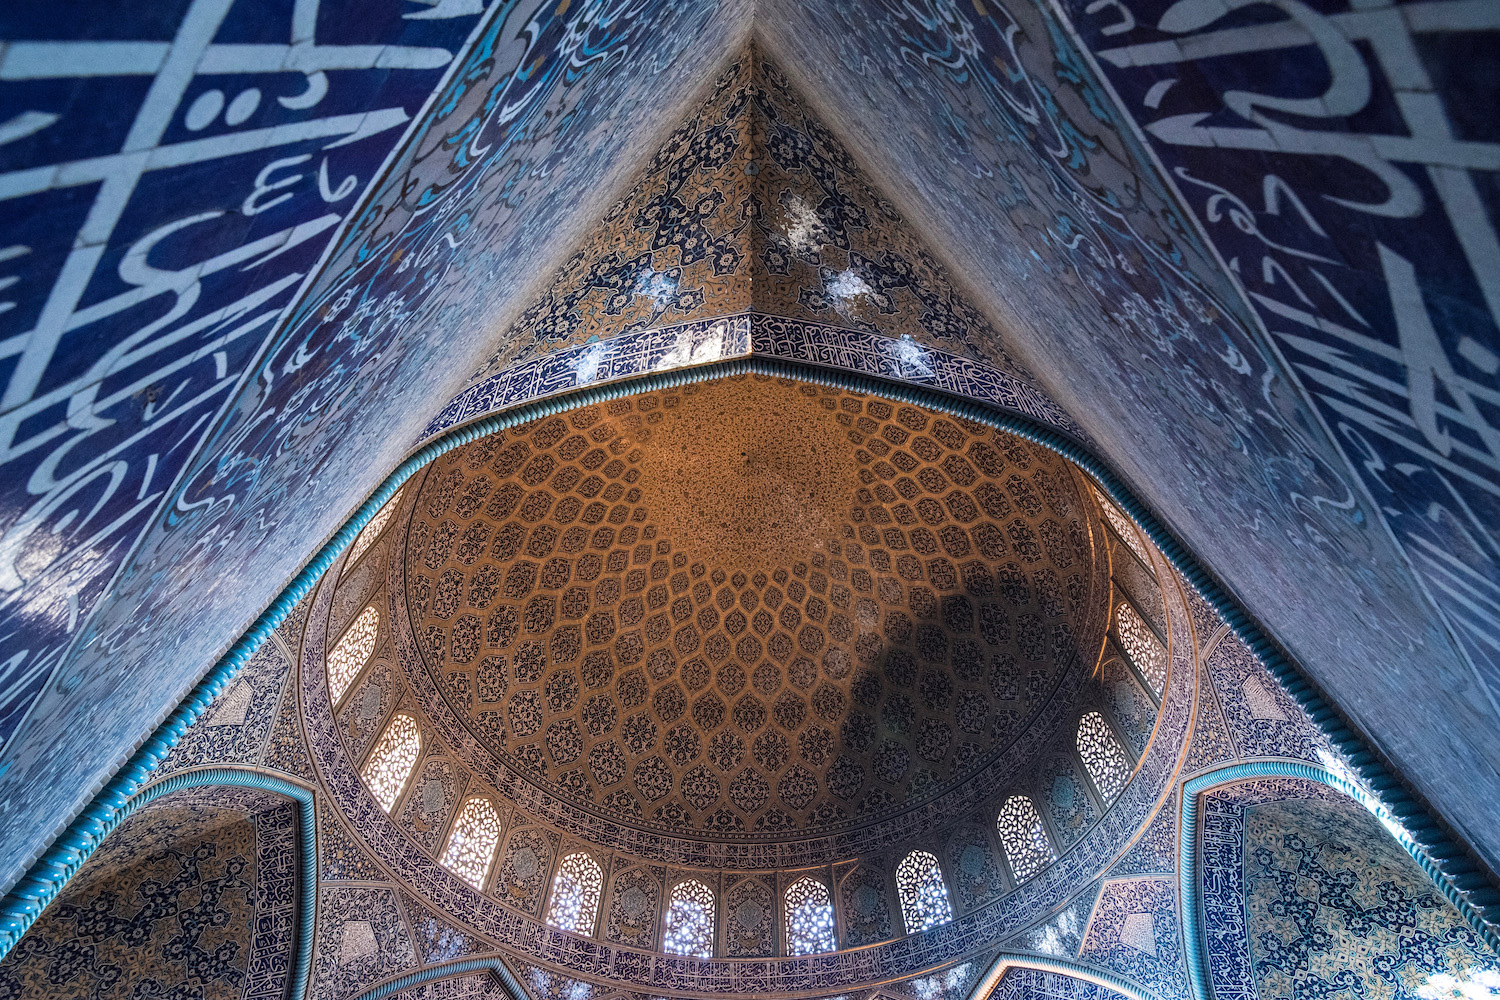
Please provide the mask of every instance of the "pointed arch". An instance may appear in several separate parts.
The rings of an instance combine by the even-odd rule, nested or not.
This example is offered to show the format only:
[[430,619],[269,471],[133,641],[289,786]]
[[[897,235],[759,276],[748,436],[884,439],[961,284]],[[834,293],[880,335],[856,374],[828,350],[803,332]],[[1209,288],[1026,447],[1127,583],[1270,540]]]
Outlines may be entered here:
[[328,655],[326,663],[330,700],[336,706],[368,662],[375,648],[380,618],[378,609],[371,604],[358,615]]
[[1152,569],[1152,563],[1145,546],[1135,526],[1121,510],[1101,492],[1098,486],[1091,484],[1091,489],[1100,506],[1106,520],[1118,536],[1131,550],[1147,569]]
[[582,850],[566,855],[560,863],[553,880],[546,920],[554,927],[585,936],[592,934],[598,912],[603,880],[602,869],[592,856]]
[[421,749],[420,732],[416,721],[410,716],[403,713],[394,716],[375,746],[361,771],[361,777],[383,809],[389,813],[393,809],[413,771]]
[[1076,735],[1076,746],[1080,757],[1100,797],[1106,805],[1111,804],[1123,789],[1130,774],[1130,765],[1120,742],[1100,712],[1091,710],[1080,719]]
[[700,958],[712,958],[714,950],[714,915],[715,899],[713,891],[698,879],[687,879],[673,888],[663,920],[663,950],[669,953]]
[[834,919],[831,895],[827,884],[813,876],[804,876],[791,884],[784,893],[786,920],[787,951],[789,955],[802,955],[835,951]]
[[[0,902],[0,958],[10,951],[43,908],[57,898],[82,859],[98,847],[98,826],[117,820],[121,799],[141,784],[265,640],[270,640],[351,541],[400,487],[432,460],[477,438],[557,412],[560,407],[592,405],[612,398],[613,386],[598,384],[543,399],[507,400],[506,408],[429,425],[422,449],[397,467],[280,593],[118,773],[100,789],[45,852],[28,867],[25,877],[34,886],[25,897],[14,894]],[[1127,514],[1145,540],[1228,622],[1234,634],[1282,685],[1344,757],[1359,762],[1352,766],[1359,779],[1386,788],[1399,785],[1362,737],[1340,722],[1326,701],[1223,588],[1093,451],[1031,417],[947,397],[909,383],[833,366],[819,369],[827,384],[867,393],[875,385],[882,396],[939,410],[1018,435],[1079,465],[1101,496]],[[1476,930],[1487,926],[1467,900],[1467,894],[1487,891],[1486,876],[1464,860],[1465,853],[1422,802],[1400,792],[1369,795],[1397,821],[1405,822],[1435,882],[1470,918]],[[806,370],[780,358],[750,356],[729,358],[678,371],[654,372],[634,387],[638,392],[750,373],[775,377],[806,378]]]
[[500,818],[493,805],[486,797],[474,796],[465,802],[449,834],[440,863],[476,888],[482,888],[488,875],[501,832]]
[[936,856],[926,850],[912,850],[897,867],[896,880],[902,914],[907,933],[914,933],[952,920],[952,910],[940,865]]
[[1029,879],[1055,860],[1056,856],[1046,832],[1040,815],[1029,797],[1022,795],[1012,795],[1005,802],[997,818],[997,828],[1007,860],[1017,882]]
[[969,993],[970,998],[985,998],[994,996],[1002,980],[1011,970],[1029,970],[1063,976],[1101,987],[1129,1000],[1156,1000],[1155,995],[1133,980],[1113,972],[1072,961],[1032,953],[1020,954],[1001,953]]
[[1208,933],[1203,923],[1202,862],[1200,847],[1203,819],[1200,797],[1218,787],[1256,778],[1281,777],[1320,783],[1341,792],[1376,817],[1454,907],[1475,935],[1491,949],[1500,950],[1500,936],[1464,892],[1446,875],[1397,815],[1346,766],[1329,760],[1330,768],[1299,761],[1253,761],[1227,764],[1189,779],[1183,784],[1180,803],[1178,890],[1182,905],[1182,930],[1186,946],[1189,993],[1192,1000],[1212,1000],[1214,994],[1207,965]]

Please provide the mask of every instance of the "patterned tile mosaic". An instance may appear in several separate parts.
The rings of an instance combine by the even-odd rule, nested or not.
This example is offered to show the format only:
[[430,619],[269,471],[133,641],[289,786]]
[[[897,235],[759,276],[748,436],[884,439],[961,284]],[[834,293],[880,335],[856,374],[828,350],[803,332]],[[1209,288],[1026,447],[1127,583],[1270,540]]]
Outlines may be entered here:
[[334,0],[291,7],[257,0],[202,0],[153,11],[116,9],[69,18],[47,3],[10,4],[0,25],[9,53],[0,116],[19,125],[6,134],[0,195],[6,294],[0,357],[0,426],[4,426],[0,559],[6,699],[0,707],[0,739],[11,737],[138,539],[155,525],[173,490],[248,380],[294,298],[465,44],[479,8],[430,19],[403,19],[401,2],[352,3]]
[[[1325,3],[1281,8],[1272,20],[1246,19],[1237,3],[1214,13],[1192,0],[1134,0],[1104,9],[1064,3],[1103,77],[1215,249],[1341,445],[1475,665],[1492,701],[1500,692],[1500,650],[1493,637],[1493,609],[1500,582],[1493,527],[1497,521],[1496,345],[1500,343],[1500,246],[1495,235],[1500,138],[1475,115],[1500,89],[1491,42],[1500,25],[1497,15],[1467,16],[1462,5],[1438,4],[1417,19],[1364,13],[1357,3]],[[1277,111],[1303,116],[1295,125],[1275,118]]]
[[1278,756],[1299,757],[1320,764],[1332,751],[1331,747],[1302,712],[1242,643],[1233,634],[1227,634],[1213,648],[1206,661],[1208,675],[1212,678],[1230,733],[1241,757]]
[[424,430],[424,437],[485,413],[579,386],[753,353],[902,379],[1006,406],[1077,434],[1080,430],[1005,351],[999,335],[953,284],[946,271],[762,53],[752,48],[717,80],[707,103],[673,133],[627,195],[605,213],[597,230],[502,338],[500,348]]
[[[372,487],[430,416],[413,398],[446,398],[473,360],[451,367],[455,350],[481,357],[489,324],[573,234],[572,214],[599,210],[643,143],[665,128],[744,24],[742,5],[648,0],[563,6],[531,0],[505,5],[443,4],[417,11],[404,0],[286,5],[265,0],[203,0],[150,15],[117,11],[96,29],[124,48],[101,42],[59,48],[1,95],[30,132],[9,182],[8,245],[7,274],[27,268],[0,360],[8,449],[1,526],[7,570],[0,737],[30,713],[25,732],[8,744],[0,788],[17,809],[0,818],[1,885],[53,826],[18,816],[71,814],[90,784],[131,747]],[[41,5],[7,11],[6,38],[55,38]],[[284,320],[278,321],[326,247],[327,259]],[[87,716],[88,741],[58,752]],[[384,175],[377,168],[407,135]],[[426,337],[435,323],[453,339]],[[84,173],[46,168],[71,161]]]
[[1109,877],[1148,874],[1169,874],[1176,871],[1178,862],[1178,812],[1175,791],[1153,817],[1140,837],[1108,873]]
[[261,1000],[284,996],[292,956],[297,863],[295,806],[273,796],[236,789],[207,788],[175,793],[145,807],[120,826],[0,967],[0,994],[13,997],[96,998],[105,996]]
[[1178,914],[1176,880],[1146,877],[1126,880],[1107,880],[1091,917],[1079,955],[1081,961],[1113,971],[1144,987],[1155,997],[1185,1000],[1189,996],[1187,974]]
[[1102,882],[1095,882],[1081,892],[1055,915],[1005,943],[1006,950],[1027,951],[1067,960],[1076,958],[1088,926],[1089,917],[1098,901],[1103,886]]
[[511,996],[503,985],[486,971],[480,974],[443,979],[410,988],[394,995],[404,1000],[506,1000]]
[[1045,1000],[1117,1000],[1121,994],[1078,978],[1033,969],[1015,968],[1007,971],[990,996],[994,1000],[1031,1000],[1036,997]]
[[407,894],[402,894],[402,900],[408,924],[412,930],[419,960],[424,965],[441,964],[492,951],[493,945],[471,935]]
[[1149,502],[1404,769],[1496,863],[1500,842],[1489,804],[1500,798],[1497,649],[1497,416],[1500,339],[1496,333],[1496,135],[1475,114],[1495,103],[1500,76],[1489,8],[1440,1],[1414,21],[1390,5],[1089,0],[952,3],[888,0],[829,8],[770,0],[756,14],[766,45],[912,222],[932,235],[1009,337],[1007,342]]
[[[723,330],[766,349],[974,391],[1066,420],[1024,377],[1023,356],[1158,507],[1219,567],[1262,567],[1231,582],[1338,694],[1348,694],[1344,662],[1403,662],[1429,678],[1432,705],[1492,676],[1494,395],[1493,138],[1467,109],[1500,80],[1478,39],[1494,26],[1463,3],[1439,4],[1413,22],[1322,5],[1301,20],[1270,21],[1160,0],[1044,9],[1018,0],[974,9],[873,4],[859,16],[772,4],[759,19],[784,66],[754,66],[755,88],[719,87],[709,107],[750,108],[758,125],[741,130],[716,111],[670,137],[666,152],[715,177],[722,199],[693,199],[697,174],[636,190],[636,235],[574,305],[660,343],[650,365],[708,342],[659,333],[716,296],[740,309]],[[114,11],[78,45],[31,5],[6,12],[4,177],[7,289],[0,412],[10,430],[0,514],[2,739],[31,717],[0,781],[8,799],[59,817],[200,670],[430,416],[398,401],[452,390],[417,330],[438,322],[478,356],[559,246],[599,212],[630,161],[625,134],[649,146],[707,72],[744,29],[747,6],[635,1],[563,9],[522,2],[481,19],[477,4],[363,5],[201,0],[149,16]],[[1351,708],[1474,838],[1450,745],[1492,761],[1483,689],[1423,715],[1453,722],[1461,740],[1408,738],[1410,693],[1379,675]],[[1330,133],[1265,123],[1265,109],[1298,107],[1282,80],[1321,80],[1332,66],[1357,83],[1346,106],[1319,106]],[[1388,525],[1479,672],[1466,678],[1382,531]],[[609,361],[599,344],[577,344],[564,380]],[[30,830],[3,820],[7,858],[29,855]],[[57,752],[88,710],[92,746]],[[947,273],[961,273],[1001,323],[983,317]],[[912,235],[925,226],[958,267],[938,262]],[[1379,149],[1351,154],[1342,137],[1370,132]],[[1358,638],[1361,656],[1328,649],[1327,636]],[[563,342],[544,322],[551,306],[527,318],[540,337]],[[818,84],[795,100],[781,75]],[[119,570],[119,593],[90,618]],[[899,215],[881,194],[916,207]]]
[[1189,774],[1232,759],[1237,756],[1236,751],[1219,705],[1212,679],[1206,667],[1200,669],[1199,691],[1200,699],[1195,720],[1192,738],[1183,771]]
[[345,1000],[356,995],[369,985],[418,965],[417,952],[399,906],[395,890],[381,887],[329,885],[320,890],[318,932],[314,963],[313,995]]
[[266,751],[266,744],[282,706],[284,685],[291,672],[292,658],[278,638],[273,637],[262,644],[233,683],[224,690],[205,716],[183,738],[159,767],[157,773],[163,775],[188,767],[210,763],[256,763]]
[[[882,977],[918,975],[977,954],[1006,932],[1066,903],[1117,857],[1146,809],[1159,801],[1186,736],[1193,674],[1177,663],[1173,666],[1158,739],[1114,807],[1056,863],[1016,889],[999,892],[951,921],[919,934],[865,948],[806,959],[777,959],[758,964],[681,959],[652,952],[664,884],[659,874],[622,855],[610,866],[621,871],[603,892],[609,917],[600,924],[600,940],[588,940],[541,925],[539,895],[557,850],[549,837],[526,863],[513,865],[520,895],[511,902],[510,848],[501,847],[500,875],[489,891],[479,892],[441,869],[402,826],[392,821],[361,786],[342,728],[331,725],[320,657],[329,640],[328,617],[335,591],[328,585],[321,592],[303,646],[306,657],[300,684],[317,765],[343,815],[355,826],[371,852],[428,905],[570,977],[596,982],[606,968],[608,980],[640,990],[733,992],[815,988],[813,984],[838,983],[849,989]],[[628,837],[631,851],[695,862],[691,877],[706,878],[723,892],[716,870],[807,864],[809,840],[782,847],[721,845],[708,852],[691,838]],[[540,833],[556,822],[589,843],[623,845],[621,824],[600,824],[551,796],[533,797],[526,783],[511,783],[498,798],[545,817],[544,823],[518,819],[511,825]],[[1170,602],[1173,649],[1192,656],[1186,606]],[[460,501],[464,491],[456,485],[448,504]],[[439,698],[435,687],[421,697],[430,703]],[[414,507],[423,502],[421,493],[410,500]],[[479,775],[485,786],[494,778]]]
[[[827,10],[772,1],[760,20],[810,104],[754,51],[722,78],[612,211],[611,189],[741,35],[746,5],[637,0],[584,4],[374,3],[185,0],[170,11],[90,13],[91,41],[71,41],[28,6],[0,14],[0,199],[6,203],[0,329],[0,691],[0,847],[19,860],[140,735],[411,442],[500,407],[591,382],[749,352],[886,375],[1013,408],[1094,441],[1216,566],[1241,593],[1480,845],[1496,851],[1485,811],[1500,784],[1493,762],[1496,440],[1495,133],[1466,106],[1488,106],[1500,73],[1478,39],[1500,22],[1457,0],[1392,9],[1160,0],[957,6],[879,2]],[[397,878],[469,929],[442,921],[396,886],[327,886],[317,942],[320,995],[349,997],[376,978],[473,947],[475,927],[583,977],[603,968],[642,989],[805,992],[911,976],[888,992],[925,1000],[966,994],[996,936],[1063,906],[1027,947],[1078,951],[1172,998],[1183,990],[1171,872],[1172,799],[1114,869],[1081,936],[1095,879],[1165,792],[1192,724],[1187,770],[1241,755],[1319,758],[1326,745],[1236,639],[1223,637],[1199,675],[1183,608],[1139,600],[1145,574],[1122,566],[1116,576],[1171,645],[1171,678],[1160,713],[1121,658],[1108,664],[1109,714],[1143,762],[1136,780],[1101,819],[1082,774],[1054,765],[1038,798],[1065,856],[1030,883],[1011,887],[974,836],[944,856],[970,878],[952,925],[811,965],[700,963],[653,954],[657,875],[641,865],[611,877],[606,946],[537,923],[560,834],[536,826],[531,863],[504,856],[498,903],[435,868],[432,855],[469,779],[430,728],[418,774],[393,819],[360,786],[357,764],[396,707],[439,692],[461,713],[495,705],[496,727],[582,801],[614,783],[629,825],[754,827],[835,780],[780,730],[775,712],[809,718],[771,657],[704,685],[738,729],[715,746],[682,730],[690,663],[642,687],[656,732],[613,781],[612,729],[566,681],[464,666],[464,617],[437,613],[463,541],[433,575],[422,624],[443,629],[443,668],[412,692],[419,652],[390,639],[334,716],[320,674],[283,693],[287,654],[269,642],[164,766],[246,761],[322,780],[359,837],[323,815],[321,870],[334,880]],[[1272,786],[1211,796],[1205,892],[1225,996],[1420,995],[1493,964],[1378,827],[1361,830],[1340,801]],[[291,919],[290,808],[213,840],[243,867],[156,851],[118,878],[184,884],[179,903],[214,885],[240,942],[184,937],[206,997],[278,994]],[[84,909],[54,909],[0,969],[24,990],[121,990],[152,967],[117,956],[140,919],[107,892]],[[916,796],[941,780],[937,728],[893,687],[827,734],[869,758],[847,808],[878,815],[880,781]],[[314,662],[377,589],[389,554],[376,546],[317,614]],[[108,842],[97,863],[198,822],[147,810]],[[1095,1000],[1107,992],[1074,980],[1015,969],[996,990]],[[537,1000],[611,999],[589,983],[538,967]],[[699,845],[692,861],[735,868],[786,863],[774,847],[719,854]],[[604,212],[604,228],[536,299],[562,248]],[[485,995],[493,984],[471,976],[421,988],[425,996]],[[550,820],[598,834],[598,816],[548,806]],[[666,836],[634,842],[642,857],[689,858]],[[770,644],[737,583],[744,639]],[[1191,623],[1202,646],[1219,623],[1190,596]],[[278,634],[298,650],[307,602]],[[848,879],[843,915],[879,875]],[[679,620],[641,647],[676,648]],[[105,929],[51,934],[70,919]]]
[[[403,514],[405,562],[391,573],[391,618],[425,668],[412,690],[433,686],[481,752],[583,809],[626,811],[645,827],[736,840],[747,834],[809,834],[872,824],[921,804],[946,817],[965,804],[932,804],[983,773],[986,787],[1009,780],[1064,721],[1100,645],[1108,588],[1099,558],[1097,517],[1067,463],[1016,439],[908,406],[764,377],[741,377],[619,400],[484,438],[435,462]],[[1058,779],[1068,845],[1098,818],[1080,774],[1066,757]]]
[[1211,792],[1204,799],[1202,886],[1210,971],[1216,996],[1262,1000],[1336,994],[1389,997],[1449,997],[1456,982],[1483,993],[1482,978],[1500,974],[1500,959],[1490,952],[1378,821],[1355,803],[1323,787],[1285,779],[1262,779]]

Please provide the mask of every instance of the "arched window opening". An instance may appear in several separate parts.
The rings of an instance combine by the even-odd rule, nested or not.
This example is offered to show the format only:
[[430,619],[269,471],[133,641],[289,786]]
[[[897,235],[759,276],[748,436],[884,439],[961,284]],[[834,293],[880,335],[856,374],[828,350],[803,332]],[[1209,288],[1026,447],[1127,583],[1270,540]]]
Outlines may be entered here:
[[1084,715],[1080,721],[1077,733],[1077,746],[1079,754],[1102,799],[1111,804],[1124,787],[1130,772],[1130,766],[1120,743],[1101,714],[1094,710]]
[[1053,861],[1055,857],[1040,816],[1030,798],[1016,794],[1006,800],[997,819],[997,827],[1007,860],[1018,882],[1029,879]]
[[1166,651],[1133,607],[1127,602],[1122,602],[1116,609],[1115,618],[1116,632],[1125,651],[1153,691],[1159,698],[1163,693],[1167,675],[1167,660]]
[[375,647],[379,622],[379,610],[372,604],[360,613],[329,654],[327,660],[327,675],[332,703],[337,705],[366,664],[371,656]]
[[825,882],[806,875],[789,886],[784,895],[787,924],[787,946],[789,955],[801,955],[835,951],[834,919],[831,895]]
[[602,870],[591,856],[583,852],[575,852],[564,857],[554,878],[546,921],[556,928],[587,936],[592,933],[598,909],[603,879]]
[[345,566],[352,566],[374,542],[385,528],[398,507],[401,492],[399,488],[394,495],[376,513],[356,538]]
[[952,912],[940,866],[936,857],[928,851],[916,850],[908,854],[898,867],[896,874],[897,888],[904,922],[908,933],[924,930],[952,919]]
[[455,822],[440,860],[441,864],[477,888],[483,888],[501,832],[500,818],[489,800],[481,797],[472,797],[466,801]]
[[1117,534],[1148,569],[1153,566],[1132,522],[1107,498],[1095,487],[1093,491],[1099,503],[1106,519]]
[[409,715],[402,714],[395,716],[376,744],[362,770],[361,776],[382,808],[391,812],[413,770],[420,751],[420,736],[417,724]]
[[700,881],[690,879],[679,884],[673,889],[664,919],[663,950],[669,953],[702,958],[712,958],[714,937],[714,896],[711,890]]

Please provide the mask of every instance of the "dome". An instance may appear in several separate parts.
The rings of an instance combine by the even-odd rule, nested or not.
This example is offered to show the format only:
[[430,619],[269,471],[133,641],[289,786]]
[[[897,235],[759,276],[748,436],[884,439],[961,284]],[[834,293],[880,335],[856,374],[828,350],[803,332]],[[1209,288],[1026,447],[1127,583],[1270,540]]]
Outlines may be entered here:
[[[971,982],[1005,942],[1035,951],[1078,920],[1077,907],[1135,846],[1169,797],[1195,709],[1194,620],[1171,568],[1068,460],[998,426],[1042,426],[1077,437],[1077,427],[998,346],[1001,342],[891,206],[881,200],[768,64],[752,59],[736,68],[500,340],[497,352],[427,425],[423,442],[481,420],[504,430],[416,451],[423,462],[332,569],[307,611],[298,678],[312,765],[352,846],[414,899],[512,961],[518,982],[666,997],[756,993],[798,997],[863,994],[914,976]],[[675,207],[689,177],[704,194],[687,215]],[[966,357],[944,349],[960,330],[976,331]],[[340,859],[336,868],[362,883],[371,869]],[[944,392],[966,400],[963,418],[945,410]]]
[[541,975],[678,997],[764,989],[783,994],[867,989],[893,979],[979,968],[999,942],[1036,931],[1119,861],[1169,792],[1194,700],[1190,614],[1167,566],[1067,460],[989,425],[887,397],[780,376],[726,374],[559,411],[463,444],[428,464],[399,491],[310,605],[300,652],[301,701],[314,766],[349,834],[400,884]]
[[1013,437],[916,407],[784,379],[746,376],[633,396],[544,419],[479,440],[436,461],[413,493],[403,555],[392,561],[389,600],[412,653],[402,661],[434,727],[487,781],[549,799],[563,828],[610,846],[658,854],[664,838],[735,844],[795,841],[809,860],[858,854],[868,842],[917,833],[992,796],[1069,723],[1083,683],[1099,661],[1109,609],[1108,562],[1085,489],[1067,462]]

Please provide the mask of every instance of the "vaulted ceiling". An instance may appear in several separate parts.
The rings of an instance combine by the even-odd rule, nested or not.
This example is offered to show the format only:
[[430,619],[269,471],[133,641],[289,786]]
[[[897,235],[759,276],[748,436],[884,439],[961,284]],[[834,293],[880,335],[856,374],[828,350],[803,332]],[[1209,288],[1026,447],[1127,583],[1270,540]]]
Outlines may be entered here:
[[[807,363],[963,396],[1050,427],[1119,476],[1492,869],[1500,859],[1496,539],[1500,346],[1493,123],[1495,20],[1487,7],[1443,2],[1393,9],[1151,2],[818,5],[720,2],[333,4],[189,0],[151,12],[31,5],[3,14],[4,295],[4,475],[0,477],[1,882],[9,886],[256,618],[402,460],[452,428],[567,389],[741,356]],[[680,469],[713,462],[690,447],[640,460],[662,497],[647,521],[675,540],[736,516],[790,524],[807,505],[751,509],[760,495],[701,492]],[[745,421],[726,382],[703,397],[747,453],[789,422],[809,436],[827,413],[799,396]],[[765,535],[744,531],[725,556],[762,603],[779,567]],[[798,489],[850,489],[861,458],[821,451],[802,465]],[[751,36],[772,64],[757,107],[725,108]],[[817,524],[789,525],[786,537],[831,530],[851,506],[843,496]],[[745,135],[716,146],[704,107]]]

